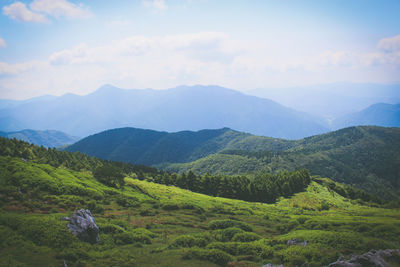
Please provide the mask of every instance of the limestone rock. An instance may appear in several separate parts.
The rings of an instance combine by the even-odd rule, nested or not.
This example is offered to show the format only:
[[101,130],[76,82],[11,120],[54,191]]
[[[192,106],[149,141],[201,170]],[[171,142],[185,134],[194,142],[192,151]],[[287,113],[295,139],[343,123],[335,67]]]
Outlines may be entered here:
[[329,267],[361,267],[365,266],[384,267],[392,267],[385,260],[391,259],[395,261],[400,261],[400,249],[387,249],[385,250],[371,250],[365,254],[359,255],[353,255],[350,260],[344,260],[341,256],[337,261],[332,263],[327,266]]
[[99,242],[99,229],[95,222],[95,220],[90,211],[91,210],[80,209],[73,214],[70,218],[66,217],[62,218],[62,220],[69,220],[67,227],[71,232],[73,234],[83,241],[88,242],[93,244]]

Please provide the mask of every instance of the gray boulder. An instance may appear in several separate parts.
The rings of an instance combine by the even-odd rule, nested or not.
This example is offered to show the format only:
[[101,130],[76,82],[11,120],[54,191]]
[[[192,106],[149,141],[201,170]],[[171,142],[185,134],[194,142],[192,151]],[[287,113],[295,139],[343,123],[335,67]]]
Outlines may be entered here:
[[396,261],[400,261],[400,249],[387,249],[385,250],[371,250],[365,254],[359,255],[353,255],[350,260],[345,260],[341,256],[337,261],[332,263],[327,266],[329,267],[361,267],[365,266],[378,267],[392,267],[385,261],[389,260]]
[[301,241],[295,238],[294,239],[288,240],[286,244],[289,246],[294,245],[303,245],[301,246],[306,247],[309,241],[308,240],[304,241]]
[[94,244],[99,241],[99,229],[95,222],[95,220],[90,211],[91,210],[80,209],[73,214],[70,218],[64,217],[61,219],[69,221],[67,227],[71,232],[73,234],[79,238],[80,240]]

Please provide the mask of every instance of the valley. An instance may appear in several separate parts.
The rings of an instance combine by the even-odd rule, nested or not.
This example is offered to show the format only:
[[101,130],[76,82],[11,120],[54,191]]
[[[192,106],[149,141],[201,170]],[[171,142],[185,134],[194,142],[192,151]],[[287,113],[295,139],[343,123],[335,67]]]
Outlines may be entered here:
[[[61,152],[50,149],[43,149],[20,141],[1,139],[0,203],[2,211],[0,218],[1,243],[0,258],[1,265],[10,266],[25,264],[38,266],[43,264],[77,266],[107,266],[111,265],[128,266],[223,266],[229,264],[235,266],[259,266],[270,263],[294,266],[306,262],[311,266],[320,266],[335,262],[340,254],[363,253],[373,249],[399,248],[400,212],[398,207],[344,197],[337,193],[342,186],[328,179],[312,177],[309,184],[303,191],[269,204],[209,196],[192,192],[186,189],[156,183],[158,172],[150,168],[106,162],[77,153]],[[100,242],[93,245],[79,240],[68,232],[66,223],[59,219],[83,207],[90,208],[100,230]],[[100,182],[90,171],[111,163],[124,174],[124,183],[111,186]],[[288,245],[289,240],[307,241],[307,245]]]

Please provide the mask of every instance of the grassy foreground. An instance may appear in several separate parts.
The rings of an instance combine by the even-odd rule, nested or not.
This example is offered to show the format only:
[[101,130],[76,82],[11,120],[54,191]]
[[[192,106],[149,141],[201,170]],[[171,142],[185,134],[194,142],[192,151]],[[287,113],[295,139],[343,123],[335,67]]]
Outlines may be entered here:
[[[321,266],[336,260],[340,254],[363,253],[371,249],[400,248],[400,210],[382,208],[378,205],[345,198],[314,180],[305,191],[286,199],[282,198],[275,204],[254,203],[203,195],[175,187],[162,185],[126,177],[124,187],[120,189],[109,187],[97,181],[89,171],[75,171],[62,167],[58,167],[26,161],[20,158],[2,156],[0,162],[0,266],[62,266],[64,261],[70,266],[227,266],[260,266],[267,263],[284,263],[287,267],[307,262],[312,266]],[[82,242],[69,233],[64,222],[59,219],[70,214],[80,208],[90,208],[100,229],[100,243],[93,245]],[[287,245],[287,240],[295,239],[308,242],[307,246],[297,245]]]

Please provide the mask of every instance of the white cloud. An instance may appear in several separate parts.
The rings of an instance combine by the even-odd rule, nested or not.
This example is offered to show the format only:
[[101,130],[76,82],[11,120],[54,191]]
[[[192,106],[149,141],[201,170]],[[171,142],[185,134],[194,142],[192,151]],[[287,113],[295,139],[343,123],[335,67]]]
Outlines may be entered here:
[[15,20],[19,21],[32,22],[37,22],[41,23],[48,22],[48,19],[43,15],[42,14],[33,12],[27,8],[25,4],[20,2],[16,2],[12,4],[7,6],[3,6],[3,14],[4,14]]
[[355,67],[359,67],[360,61],[360,57],[361,56],[356,53],[349,51],[327,51],[317,57],[317,60],[311,63],[311,67],[317,68],[326,67],[335,68],[339,67],[344,68]]
[[82,44],[70,50],[63,50],[55,53],[51,55],[49,59],[51,64],[55,65],[59,65],[74,64],[87,61],[85,59],[88,48],[85,44]]
[[393,52],[400,51],[400,35],[399,35],[392,37],[388,38],[384,38],[380,40],[378,44],[378,48],[386,52]]
[[40,23],[49,22],[48,16],[58,18],[62,17],[73,18],[87,18],[92,15],[90,11],[81,4],[78,5],[67,1],[68,0],[35,0],[29,5],[29,9],[24,3],[18,1],[10,5],[3,7],[3,13],[11,18],[15,20],[29,22],[36,22]]
[[31,70],[38,66],[43,65],[43,63],[38,61],[32,61],[30,62],[25,62],[21,63],[9,64],[5,62],[0,62],[0,75],[15,75],[20,74],[27,71]]
[[64,0],[34,0],[30,5],[31,10],[38,12],[44,13],[57,18],[61,17],[76,18],[86,18],[92,15],[90,11],[81,4],[78,5]]
[[81,94],[88,93],[107,83],[124,88],[147,88],[162,89],[184,84],[216,84],[232,88],[251,88],[293,86],[340,81],[363,82],[392,82],[400,78],[400,52],[387,53],[380,50],[365,52],[348,50],[330,51],[294,57],[288,51],[270,47],[267,43],[258,43],[235,39],[224,33],[218,32],[202,32],[198,33],[157,36],[146,36],[136,35],[95,46],[84,44],[53,53],[41,62],[30,62],[14,64],[0,63],[0,92],[0,98],[30,97],[48,93],[59,94],[70,92]]
[[61,51],[54,53],[50,56],[50,63],[56,65],[80,64],[103,63],[117,63],[121,61],[134,60],[138,57],[146,57],[153,58],[156,54],[159,58],[159,61],[169,64],[167,60],[170,56],[174,56],[178,58],[183,58],[188,61],[200,61],[207,62],[232,60],[236,51],[224,46],[224,42],[228,41],[228,36],[222,33],[210,32],[202,32],[195,34],[169,35],[170,36],[155,37],[135,36],[112,42],[103,46],[91,47],[82,44],[71,49]]
[[158,10],[163,10],[167,9],[167,4],[166,6],[165,0],[142,0],[143,5],[148,8],[152,8]]
[[3,48],[7,47],[7,45],[4,39],[0,38],[0,48],[3,47]]

